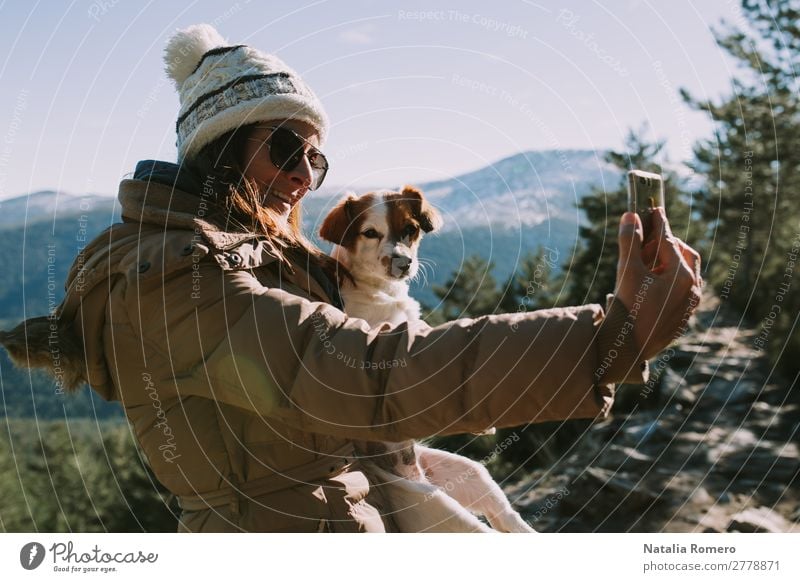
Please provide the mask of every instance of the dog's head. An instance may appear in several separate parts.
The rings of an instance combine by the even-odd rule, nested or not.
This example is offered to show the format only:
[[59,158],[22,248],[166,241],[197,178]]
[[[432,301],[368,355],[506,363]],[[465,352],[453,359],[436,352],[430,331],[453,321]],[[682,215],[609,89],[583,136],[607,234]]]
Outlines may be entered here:
[[441,216],[425,199],[421,191],[411,186],[405,186],[400,192],[390,191],[371,192],[359,197],[349,193],[333,208],[324,221],[320,229],[321,238],[340,246],[347,266],[357,280],[361,273],[386,279],[403,280],[413,278],[418,270],[417,252],[423,234],[432,232],[441,226]]

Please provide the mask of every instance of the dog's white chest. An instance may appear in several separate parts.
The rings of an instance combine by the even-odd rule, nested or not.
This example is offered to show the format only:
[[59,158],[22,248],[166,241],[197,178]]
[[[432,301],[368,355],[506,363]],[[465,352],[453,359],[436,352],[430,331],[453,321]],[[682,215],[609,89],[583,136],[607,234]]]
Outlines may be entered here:
[[410,297],[405,289],[401,292],[391,295],[384,292],[366,291],[345,284],[341,290],[341,295],[344,302],[346,312],[349,316],[364,319],[373,327],[385,322],[395,325],[408,321],[416,321],[420,319],[420,307],[417,301]]

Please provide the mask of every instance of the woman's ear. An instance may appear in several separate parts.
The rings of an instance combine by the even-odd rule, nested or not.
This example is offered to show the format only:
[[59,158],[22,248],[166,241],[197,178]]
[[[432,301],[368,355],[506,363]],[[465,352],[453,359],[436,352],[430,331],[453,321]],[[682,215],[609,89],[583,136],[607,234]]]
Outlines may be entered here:
[[440,228],[443,223],[440,213],[432,206],[428,203],[421,191],[417,188],[410,185],[405,185],[401,192],[403,198],[408,200],[411,205],[413,214],[415,218],[419,223],[422,230],[426,233],[432,232]]
[[322,239],[341,246],[349,246],[350,244],[357,235],[357,228],[351,228],[355,217],[354,204],[358,199],[356,195],[348,191],[345,195],[329,213],[324,220],[320,228],[319,234]]

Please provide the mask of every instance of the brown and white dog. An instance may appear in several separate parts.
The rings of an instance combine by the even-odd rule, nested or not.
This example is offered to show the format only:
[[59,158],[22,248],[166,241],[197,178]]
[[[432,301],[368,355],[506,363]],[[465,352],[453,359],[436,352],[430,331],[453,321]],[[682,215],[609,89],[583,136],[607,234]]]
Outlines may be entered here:
[[[409,283],[419,272],[418,250],[423,235],[434,231],[442,225],[441,216],[425,199],[421,191],[406,185],[401,191],[378,191],[359,196],[348,194],[329,212],[320,229],[320,237],[335,244],[332,253],[352,274],[354,282],[346,281],[340,291],[348,315],[366,320],[372,328],[388,321],[392,325],[420,319],[420,306],[409,294]],[[402,532],[535,532],[513,509],[504,494],[483,465],[459,455],[430,448],[411,440],[399,443],[379,442],[354,442],[365,469],[380,481],[393,510],[393,516]],[[484,515],[492,526],[488,527],[472,514]]]

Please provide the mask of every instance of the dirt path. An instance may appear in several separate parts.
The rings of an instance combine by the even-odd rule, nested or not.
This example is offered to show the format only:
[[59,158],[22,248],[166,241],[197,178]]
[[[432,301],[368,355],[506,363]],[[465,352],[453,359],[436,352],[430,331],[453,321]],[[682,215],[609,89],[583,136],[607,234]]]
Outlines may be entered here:
[[505,490],[514,504],[538,531],[574,531],[701,532],[750,531],[800,532],[800,384],[772,375],[763,354],[753,347],[758,331],[741,328],[738,321],[723,316],[718,300],[708,296],[689,333],[651,363],[652,379],[646,386],[623,386],[617,407],[630,413],[617,412],[609,419],[591,427],[571,454],[546,471],[537,471]]

